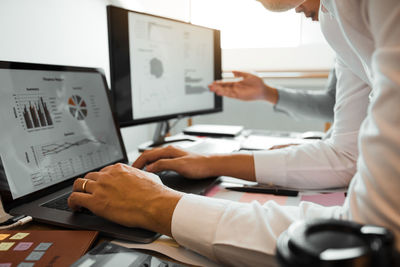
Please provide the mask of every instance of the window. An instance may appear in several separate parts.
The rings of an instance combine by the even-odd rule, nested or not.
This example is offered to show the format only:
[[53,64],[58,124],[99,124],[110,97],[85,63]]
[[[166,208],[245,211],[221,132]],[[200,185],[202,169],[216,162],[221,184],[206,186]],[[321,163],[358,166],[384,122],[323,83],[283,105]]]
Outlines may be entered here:
[[[190,18],[192,23],[222,30],[221,31],[221,45],[223,49],[223,66],[224,70],[237,69],[268,70],[325,70],[330,69],[333,63],[333,54],[323,37],[318,23],[305,18],[303,14],[298,14],[293,10],[281,13],[271,12],[265,9],[260,2],[252,0],[190,0]],[[266,60],[260,61],[260,57]]]
[[262,4],[254,0],[123,0],[108,0],[112,4],[130,9],[173,18],[184,21],[189,21],[196,24],[221,30],[221,43],[223,50],[223,69],[228,71],[234,69],[264,71],[283,71],[330,70],[333,64],[334,54],[326,43],[320,31],[318,23],[305,18],[302,14],[297,14],[293,10],[282,13],[271,12],[265,9]]

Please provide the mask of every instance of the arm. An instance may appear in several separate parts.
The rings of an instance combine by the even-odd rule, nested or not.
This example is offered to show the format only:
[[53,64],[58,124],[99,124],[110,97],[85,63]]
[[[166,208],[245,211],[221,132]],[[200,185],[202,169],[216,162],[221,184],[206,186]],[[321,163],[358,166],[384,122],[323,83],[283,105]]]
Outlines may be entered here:
[[297,119],[306,119],[315,118],[327,121],[333,121],[336,89],[337,80],[334,68],[330,73],[328,80],[328,85],[326,90],[322,92],[317,92],[309,90],[298,90],[282,88],[277,88],[279,96],[279,99],[274,107],[274,111],[281,112]]
[[333,121],[333,110],[335,102],[336,82],[336,76],[334,70],[330,75],[328,83],[328,88],[324,92],[306,91],[301,91],[296,89],[276,88],[265,84],[261,78],[255,75],[249,73],[234,71],[233,73],[236,78],[241,78],[241,81],[230,82],[216,81],[209,85],[210,90],[221,96],[229,97],[245,101],[260,100],[264,100],[274,105],[275,111],[284,113],[295,118],[302,119],[317,118],[329,121]]
[[194,178],[222,175],[226,175],[249,180],[256,180],[262,183],[272,183],[277,185],[308,189],[343,187],[348,185],[356,170],[356,163],[358,155],[358,134],[361,123],[365,117],[368,104],[369,87],[355,75],[338,58],[336,70],[338,75],[337,94],[337,103],[335,107],[335,121],[331,137],[327,139],[313,143],[300,145],[284,149],[280,149],[261,152],[255,152],[253,156],[240,154],[217,156],[187,156],[183,150],[176,154],[163,151],[168,149],[153,150],[145,153],[134,163],[133,167],[142,168],[149,163],[147,170],[154,172],[165,170],[174,170],[187,177]]
[[372,35],[374,39],[375,49],[371,58],[371,70],[373,74],[375,88],[371,106],[366,119],[362,126],[362,132],[360,136],[360,148],[359,169],[351,184],[348,197],[345,206],[346,210],[345,217],[360,222],[380,225],[392,230],[396,237],[397,250],[400,250],[400,214],[399,210],[400,196],[400,140],[399,136],[400,130],[400,37],[400,6],[398,0],[386,0],[382,1],[364,1],[366,14],[368,18]]
[[255,202],[250,204],[240,203],[181,193],[170,189],[153,181],[148,173],[139,170],[122,164],[115,164],[95,173],[90,173],[85,176],[87,180],[85,192],[81,192],[84,180],[79,178],[74,183],[74,191],[68,199],[70,207],[75,210],[81,207],[86,207],[96,214],[128,227],[141,227],[174,237],[178,243],[225,265],[236,266],[265,266],[270,262],[275,262],[272,255],[274,254],[276,238],[295,220],[320,216],[330,217],[338,215],[339,207],[325,208],[318,205],[304,203],[302,207],[282,207],[272,201],[263,206]]
[[254,153],[255,166],[257,181],[265,183],[272,183],[284,186],[303,188],[319,188],[342,187],[348,185],[356,170],[356,163],[358,155],[358,134],[360,126],[366,115],[367,106],[369,102],[368,97],[370,89],[364,82],[351,72],[347,66],[338,58],[336,65],[336,70],[338,79],[337,88],[337,96],[335,108],[335,122],[332,127],[333,129],[331,137],[325,140],[313,143],[300,145],[289,149],[285,149]]
[[255,181],[254,165],[253,156],[248,154],[214,155],[206,156],[188,152],[171,146],[162,148],[158,148],[146,151],[133,163],[133,167],[141,169],[145,167],[147,171],[157,173],[166,170],[173,170],[188,178],[195,179],[199,179],[207,177],[224,176],[230,176],[240,178],[246,180]]

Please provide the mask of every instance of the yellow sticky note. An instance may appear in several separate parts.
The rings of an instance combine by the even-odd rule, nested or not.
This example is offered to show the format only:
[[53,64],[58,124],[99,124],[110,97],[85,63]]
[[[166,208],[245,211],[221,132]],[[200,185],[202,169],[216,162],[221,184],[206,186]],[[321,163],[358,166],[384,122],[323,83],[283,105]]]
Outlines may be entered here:
[[5,239],[9,236],[11,235],[9,234],[0,234],[0,240],[4,240]]
[[6,251],[10,249],[13,245],[15,242],[1,242],[0,245],[0,251]]
[[11,239],[15,239],[13,240],[18,239],[22,239],[29,235],[29,233],[25,233],[19,232],[21,233],[18,233],[14,235],[11,237],[9,238]]

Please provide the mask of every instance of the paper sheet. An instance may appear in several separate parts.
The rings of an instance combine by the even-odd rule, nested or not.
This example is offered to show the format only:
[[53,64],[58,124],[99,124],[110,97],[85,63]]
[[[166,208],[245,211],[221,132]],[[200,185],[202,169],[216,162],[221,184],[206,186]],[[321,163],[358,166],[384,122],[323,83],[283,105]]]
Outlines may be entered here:
[[174,239],[164,235],[150,244],[142,244],[129,242],[125,241],[117,240],[111,242],[127,248],[140,249],[144,249],[154,251],[160,253],[178,261],[182,263],[191,265],[200,266],[214,267],[221,266],[216,263],[203,256],[185,248],[179,245]]

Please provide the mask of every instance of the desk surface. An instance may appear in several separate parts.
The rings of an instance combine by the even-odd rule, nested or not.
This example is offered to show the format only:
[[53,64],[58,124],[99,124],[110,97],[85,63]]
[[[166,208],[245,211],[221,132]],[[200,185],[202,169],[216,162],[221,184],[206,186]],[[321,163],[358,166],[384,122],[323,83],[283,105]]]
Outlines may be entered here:
[[[21,226],[16,227],[10,230],[26,231],[47,230],[53,231],[58,230],[69,230],[69,229],[62,227],[48,224],[39,222],[38,222],[33,221],[29,223]],[[169,261],[176,262],[175,260],[155,251],[149,250],[144,250],[143,252],[156,257],[160,258],[160,259]],[[113,240],[115,240],[111,238],[100,235],[99,235],[97,239],[93,244],[92,248],[104,242],[109,242]],[[73,231],[75,230],[70,230]]]
[[[226,189],[223,183],[213,187],[208,193],[207,196],[211,197],[227,199],[235,201],[244,202],[258,201],[262,204],[269,200],[274,200],[281,205],[297,205],[302,200],[314,202],[325,206],[340,205],[344,202],[344,193],[334,192],[329,194],[325,194],[322,198],[320,194],[301,194],[297,197],[291,197],[268,195],[266,194],[250,193],[233,192]],[[66,230],[64,227],[57,226],[36,222],[30,222],[32,223],[15,228],[15,230],[25,231],[40,230]],[[147,253],[165,260],[175,261],[157,252],[148,250]],[[111,238],[100,236],[93,246],[95,246],[105,241],[111,241]],[[133,160],[140,154],[135,151],[130,154],[130,160]],[[235,183],[238,181],[228,179],[227,183]]]

